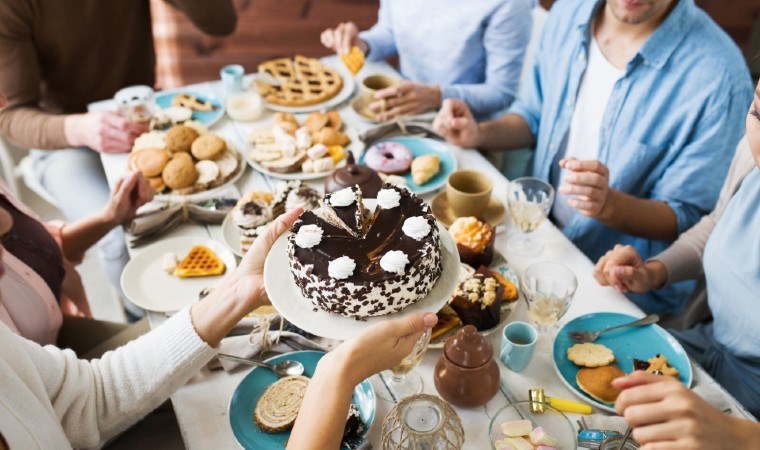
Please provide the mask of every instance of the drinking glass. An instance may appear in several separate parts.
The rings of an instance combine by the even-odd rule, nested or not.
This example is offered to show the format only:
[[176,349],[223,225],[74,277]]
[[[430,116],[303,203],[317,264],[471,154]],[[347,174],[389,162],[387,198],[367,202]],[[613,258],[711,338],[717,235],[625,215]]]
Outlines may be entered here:
[[554,199],[554,190],[551,185],[537,178],[529,177],[516,178],[509,184],[507,196],[511,219],[515,227],[519,229],[520,233],[509,238],[507,245],[510,252],[525,256],[536,256],[542,252],[544,246],[529,235],[547,218]]
[[577,288],[577,279],[573,271],[561,264],[552,262],[539,262],[528,267],[521,276],[521,284],[528,309],[528,315],[535,324],[541,334],[546,334],[555,327],[558,322],[565,314],[569,308]]
[[387,377],[386,385],[391,394],[392,398],[388,398],[380,389],[378,395],[384,399],[395,403],[405,397],[421,393],[423,388],[423,382],[419,373],[413,370],[421,360],[424,355],[431,337],[431,330],[429,329],[424,332],[420,338],[415,344],[411,353],[404,358],[399,364],[391,369],[389,378]]

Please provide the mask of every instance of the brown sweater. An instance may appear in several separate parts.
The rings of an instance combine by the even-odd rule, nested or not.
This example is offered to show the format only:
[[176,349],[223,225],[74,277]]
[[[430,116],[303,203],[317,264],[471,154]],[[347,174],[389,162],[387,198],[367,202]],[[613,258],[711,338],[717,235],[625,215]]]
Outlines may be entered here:
[[[122,87],[138,84],[155,85],[155,55],[151,25],[150,0],[1,0],[0,5],[0,90],[9,100],[9,106],[0,111],[0,134],[23,148],[55,149],[68,147],[63,129],[64,114],[84,113],[88,103],[112,97]],[[230,0],[171,0],[173,4],[184,12],[199,29],[211,35],[229,35],[235,30],[236,14]]]

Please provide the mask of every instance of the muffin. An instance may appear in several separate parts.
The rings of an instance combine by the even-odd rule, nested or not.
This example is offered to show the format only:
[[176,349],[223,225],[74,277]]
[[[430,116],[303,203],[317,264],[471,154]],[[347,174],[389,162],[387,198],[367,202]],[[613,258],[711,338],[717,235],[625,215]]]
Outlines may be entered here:
[[494,277],[492,272],[485,267],[480,267],[473,276],[463,281],[458,287],[450,301],[450,305],[464,325],[473,325],[479,331],[487,330],[498,325],[501,314],[500,310],[504,286]]
[[288,194],[285,203],[285,212],[290,211],[294,209],[301,208],[305,210],[314,210],[320,207],[319,203],[322,197],[322,195],[316,190],[307,185],[303,185],[297,189],[291,190]]
[[165,137],[165,144],[166,148],[173,153],[180,152],[190,152],[192,143],[199,137],[199,133],[194,129],[184,125],[175,125],[168,130]]
[[482,265],[489,266],[493,259],[495,232],[494,228],[488,224],[479,220],[474,217],[462,217],[453,222],[448,231],[456,242],[461,261],[477,269]]

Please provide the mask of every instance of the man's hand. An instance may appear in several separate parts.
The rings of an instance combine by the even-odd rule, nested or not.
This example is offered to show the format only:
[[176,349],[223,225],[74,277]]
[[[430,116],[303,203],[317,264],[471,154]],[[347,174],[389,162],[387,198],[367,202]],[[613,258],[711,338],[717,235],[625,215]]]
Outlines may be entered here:
[[375,101],[368,106],[376,113],[379,120],[384,121],[400,117],[418,114],[439,108],[441,100],[441,94],[439,86],[431,86],[419,83],[407,81],[404,81],[398,85],[375,92]]
[[449,142],[463,148],[476,148],[480,137],[478,125],[466,103],[460,100],[452,99],[446,99],[443,104],[433,123],[433,127],[435,131]]
[[114,226],[126,224],[134,218],[138,208],[151,201],[155,193],[147,180],[138,172],[132,172],[117,181],[115,186],[111,193],[109,201],[104,210],[103,214],[107,221]]
[[135,139],[141,134],[148,131],[148,125],[134,123],[113,112],[92,112],[88,113],[67,116],[64,122],[64,132],[66,140],[71,147],[87,147],[102,153],[125,153],[130,151]]
[[621,292],[628,292],[645,293],[663,284],[667,278],[667,269],[660,261],[654,261],[644,262],[635,248],[629,245],[624,246],[619,244],[599,259],[595,267],[594,274],[595,279],[603,286],[612,286]]
[[623,390],[615,402],[615,409],[633,429],[633,438],[642,445],[641,450],[685,450],[739,448],[757,448],[758,425],[725,414],[715,408],[674,378],[646,373],[638,371],[628,376],[613,380],[613,386]]
[[358,37],[359,31],[355,23],[351,22],[341,23],[334,28],[324,30],[320,37],[321,43],[329,49],[340,55],[349,53],[352,46],[358,46],[363,53],[367,54],[367,44]]
[[566,158],[559,162],[560,167],[568,171],[559,190],[563,194],[576,196],[567,200],[568,204],[584,215],[599,219],[605,218],[610,214],[609,205],[612,191],[609,186],[609,170],[605,165],[596,160],[578,160],[574,158]]

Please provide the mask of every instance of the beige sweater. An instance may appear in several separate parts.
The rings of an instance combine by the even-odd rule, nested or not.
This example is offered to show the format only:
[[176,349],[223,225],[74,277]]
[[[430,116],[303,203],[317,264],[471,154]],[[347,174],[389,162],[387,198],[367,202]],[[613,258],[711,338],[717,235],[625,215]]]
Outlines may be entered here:
[[188,308],[181,311],[154,330],[121,348],[105,354],[101,359],[90,361],[79,360],[73,351],[50,346],[42,347],[15,334],[3,324],[0,324],[0,429],[0,434],[11,450],[36,450],[82,448],[94,448],[126,429],[162,403],[215,355],[215,351],[199,338],[192,324]]
[[679,327],[686,328],[705,317],[706,308],[706,290],[704,285],[702,259],[706,244],[712,232],[726,207],[744,179],[756,165],[746,137],[740,141],[715,208],[710,214],[703,216],[701,220],[691,228],[680,235],[678,239],[666,250],[649,260],[658,260],[664,264],[668,271],[668,278],[666,284],[670,284],[692,279],[700,279],[700,283],[692,296],[691,302],[685,314],[684,323]]

